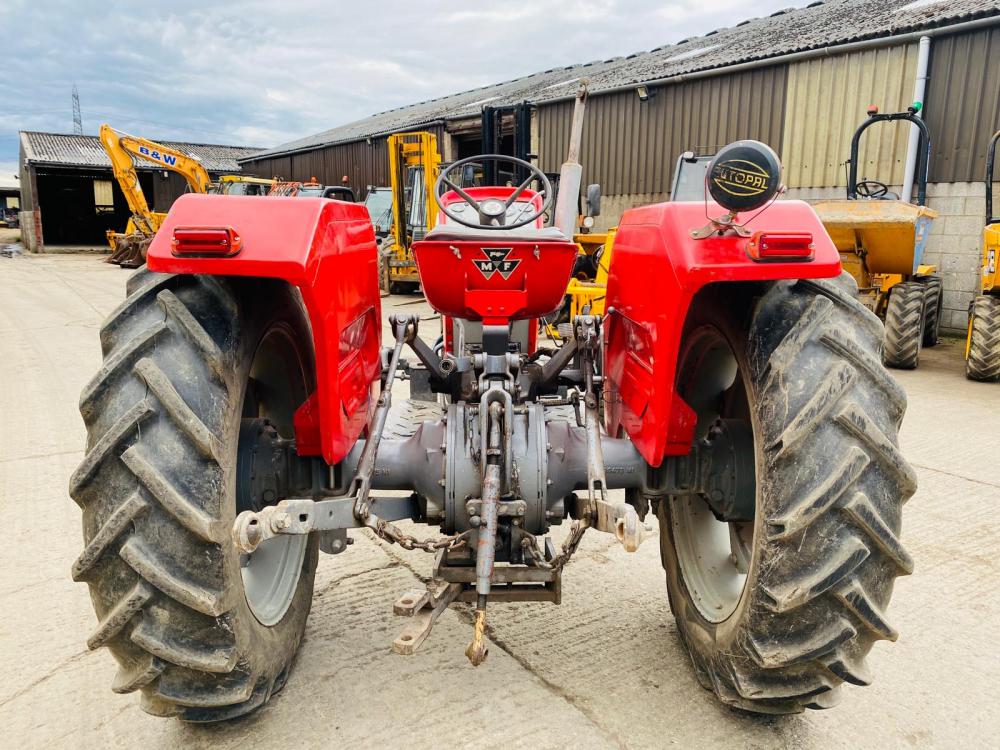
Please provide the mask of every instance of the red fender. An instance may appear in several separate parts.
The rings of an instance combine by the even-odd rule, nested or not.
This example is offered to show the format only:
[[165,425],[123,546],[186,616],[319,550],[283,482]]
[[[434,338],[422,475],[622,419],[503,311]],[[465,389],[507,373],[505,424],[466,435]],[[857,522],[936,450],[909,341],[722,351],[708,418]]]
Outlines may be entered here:
[[[330,465],[343,460],[371,419],[379,395],[380,383],[381,310],[377,274],[377,252],[373,227],[364,205],[314,198],[253,197],[188,194],[178,198],[148,249],[147,266],[155,272],[272,278],[285,280],[299,289],[310,320],[316,355],[317,390],[295,415],[299,454],[322,455]],[[203,246],[192,248],[194,255],[183,254],[185,247],[174,242],[175,229],[204,228],[231,230],[231,252],[208,255]]]
[[[650,205],[625,212],[615,237],[607,294],[607,314],[604,325],[605,421],[609,435],[627,434],[650,466],[659,466],[667,455],[685,455],[691,448],[696,418],[690,408],[675,392],[676,369],[682,330],[692,300],[701,288],[711,283],[836,277],[840,272],[840,256],[813,209],[805,202],[788,200],[773,203],[748,224],[755,237],[745,239],[734,234],[695,241],[690,232],[707,225],[707,215],[720,216],[726,212],[714,204],[678,202]],[[792,260],[773,257],[757,260],[769,247],[783,253],[805,252],[809,257]]]

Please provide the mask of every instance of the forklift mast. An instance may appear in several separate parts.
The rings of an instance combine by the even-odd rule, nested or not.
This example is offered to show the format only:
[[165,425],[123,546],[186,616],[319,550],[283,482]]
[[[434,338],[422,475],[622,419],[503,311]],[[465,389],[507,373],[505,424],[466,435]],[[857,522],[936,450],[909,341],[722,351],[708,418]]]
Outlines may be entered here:
[[[481,118],[482,148],[483,154],[504,154],[503,145],[503,131],[504,119],[509,116],[512,121],[513,151],[510,155],[523,161],[530,162],[535,155],[531,153],[531,115],[534,105],[526,100],[515,105],[499,107],[483,106]],[[483,163],[484,177],[484,184],[494,186],[503,184],[506,180],[497,172],[497,161],[487,160]],[[521,183],[527,176],[527,169],[515,164],[510,179],[515,185]]]

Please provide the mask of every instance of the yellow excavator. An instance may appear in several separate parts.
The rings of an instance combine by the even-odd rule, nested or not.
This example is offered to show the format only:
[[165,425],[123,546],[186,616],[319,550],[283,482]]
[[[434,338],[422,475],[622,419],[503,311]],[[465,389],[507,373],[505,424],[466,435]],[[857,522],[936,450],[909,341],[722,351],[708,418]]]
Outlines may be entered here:
[[578,217],[578,231],[574,232],[573,239],[579,249],[572,276],[567,287],[563,304],[558,311],[543,320],[546,335],[555,341],[570,337],[571,322],[577,315],[588,314],[602,316],[605,311],[605,298],[617,227],[612,227],[604,232],[593,232],[591,228],[599,211],[599,185],[588,185],[585,200],[584,213]]
[[158,167],[182,174],[191,191],[199,193],[216,192],[227,194],[265,194],[274,181],[236,175],[224,176],[217,185],[213,185],[208,171],[194,158],[181,152],[150,140],[117,131],[107,124],[101,124],[99,139],[111,162],[114,175],[124,195],[131,212],[124,234],[108,229],[107,237],[112,253],[107,261],[125,268],[135,268],[143,264],[148,245],[166,217],[165,213],[152,211],[142,191],[132,157],[155,163]]

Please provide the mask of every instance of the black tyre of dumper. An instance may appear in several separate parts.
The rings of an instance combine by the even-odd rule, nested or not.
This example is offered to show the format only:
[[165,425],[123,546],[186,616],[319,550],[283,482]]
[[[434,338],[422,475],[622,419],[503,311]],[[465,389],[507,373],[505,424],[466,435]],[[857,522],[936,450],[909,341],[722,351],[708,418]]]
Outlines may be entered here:
[[[897,449],[897,432],[905,407],[905,394],[877,360],[883,329],[878,319],[855,300],[847,278],[833,281],[778,282],[763,288],[763,295],[735,301],[732,293],[702,299],[687,321],[680,367],[696,368],[716,355],[692,343],[711,333],[728,342],[737,365],[734,383],[715,407],[698,407],[699,421],[744,416],[752,428],[756,469],[756,502],[753,522],[727,525],[738,536],[744,532],[745,578],[730,612],[706,612],[707,599],[692,595],[701,590],[683,549],[686,532],[682,520],[700,498],[672,497],[658,502],[661,548],[671,608],[701,684],[730,706],[757,713],[782,714],[835,706],[842,682],[865,686],[871,681],[864,659],[876,640],[897,638],[885,615],[895,576],[912,572],[912,561],[899,542],[902,503],[915,491],[915,475]],[[699,394],[690,390],[685,397],[699,403]],[[678,387],[683,390],[685,374],[679,368]],[[712,515],[707,522],[724,523]]]
[[937,275],[932,275],[917,278],[924,287],[925,293],[925,315],[922,345],[929,348],[937,345],[939,341],[940,327],[943,309],[943,283],[941,277]]
[[897,284],[891,288],[886,313],[882,361],[888,367],[899,369],[913,369],[917,367],[925,333],[925,314],[927,298],[924,284],[917,281],[909,281]]
[[[150,273],[143,267],[128,280],[126,300],[106,320],[101,330],[104,365],[82,392],[80,406],[88,432],[86,456],[70,481],[70,493],[83,510],[85,549],[72,568],[73,578],[88,583],[99,623],[87,643],[92,648],[107,646],[120,666],[111,688],[116,692],[142,691],[141,707],[151,714],[204,722],[228,719],[254,711],[282,687],[302,637],[311,602],[318,547],[315,538],[298,538],[285,600],[269,626],[257,619],[244,593],[242,559],[229,535],[237,509],[237,447],[243,418],[270,416],[283,434],[289,432],[289,405],[311,391],[314,368],[309,330],[297,295],[282,284]],[[261,379],[268,385],[268,407],[257,394]]]
[[995,382],[1000,380],[1000,296],[980,294],[975,297],[971,309],[969,340],[969,349],[966,365],[966,374],[969,379],[984,382]]

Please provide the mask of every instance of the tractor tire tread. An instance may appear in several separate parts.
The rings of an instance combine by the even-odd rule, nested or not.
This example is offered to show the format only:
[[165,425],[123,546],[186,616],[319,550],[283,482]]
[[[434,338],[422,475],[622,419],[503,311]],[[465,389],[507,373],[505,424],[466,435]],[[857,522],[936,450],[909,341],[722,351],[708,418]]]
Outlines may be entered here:
[[142,267],[126,282],[127,298],[106,320],[100,333],[105,362],[81,395],[80,408],[88,432],[86,455],[69,482],[70,494],[83,510],[84,549],[71,568],[72,578],[88,583],[99,622],[86,643],[93,649],[107,645],[120,665],[111,687],[116,693],[142,692],[142,709],[159,716],[177,716],[188,721],[214,721],[247,713],[265,702],[291,663],[277,664],[277,657],[253,651],[235,618],[236,593],[242,594],[237,565],[228,568],[222,546],[229,540],[221,496],[229,469],[218,441],[240,398],[229,352],[237,343],[236,292],[212,278],[153,274]]
[[[748,338],[748,365],[756,392],[756,410],[762,436],[759,511],[765,514],[758,527],[756,578],[740,625],[728,647],[714,646],[688,592],[671,592],[670,603],[700,679],[727,705],[757,713],[780,714],[828,708],[839,701],[841,683],[865,685],[872,681],[863,660],[877,640],[895,640],[896,632],[884,616],[896,576],[911,573],[914,564],[899,542],[902,505],[916,488],[915,474],[898,452],[897,435],[906,396],[875,358],[883,335],[871,312],[858,303],[843,284],[834,281],[775,282],[757,303]],[[668,523],[665,501],[658,508],[661,524]],[[661,545],[669,545],[670,533],[661,533]]]

